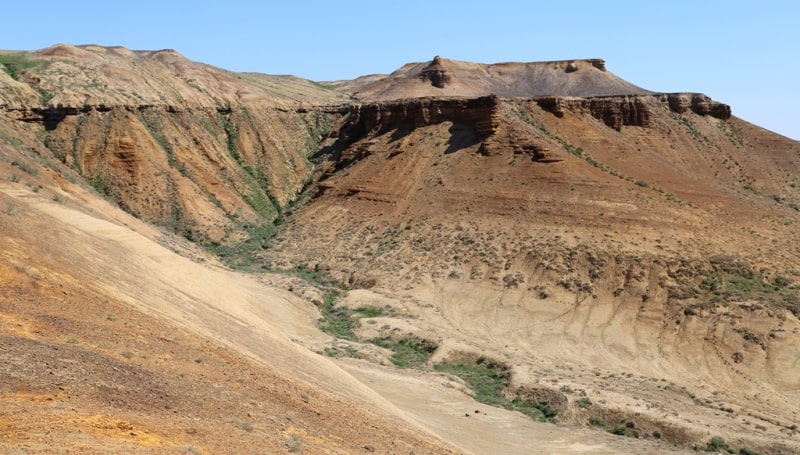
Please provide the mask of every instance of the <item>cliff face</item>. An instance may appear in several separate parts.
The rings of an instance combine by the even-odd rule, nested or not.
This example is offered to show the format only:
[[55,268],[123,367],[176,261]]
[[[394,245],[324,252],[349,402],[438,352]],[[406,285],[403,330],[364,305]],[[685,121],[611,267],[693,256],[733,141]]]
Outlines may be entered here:
[[[500,108],[503,103],[509,104],[509,99],[503,100],[493,95],[471,99],[455,98],[426,98],[370,103],[351,106],[346,117],[331,134],[338,140],[330,149],[344,149],[350,144],[366,137],[375,137],[390,131],[407,131],[444,122],[451,122],[468,128],[474,133],[474,142],[484,141],[480,151],[487,154],[502,148],[512,149],[517,153],[526,153],[541,161],[559,160],[544,147],[531,144],[529,139],[508,134],[507,129],[498,130],[501,124]],[[700,94],[675,93],[671,94],[628,96],[608,96],[585,98],[558,96],[545,96],[531,98],[541,109],[561,118],[568,112],[577,115],[587,115],[600,120],[608,127],[619,131],[625,126],[648,127],[654,110],[659,106],[667,107],[677,113],[693,112],[699,115],[725,120],[730,118],[730,107]],[[346,165],[360,155],[352,151],[343,155],[339,167]]]
[[702,94],[677,93],[666,95],[667,101],[671,109],[676,112],[681,114],[691,110],[691,111],[700,115],[709,115],[716,118],[726,120],[731,117],[731,111],[730,106],[717,102]]
[[462,123],[474,129],[479,135],[489,135],[496,129],[498,122],[496,116],[499,100],[495,95],[470,99],[457,98],[447,99],[425,98],[363,104],[350,107],[345,122],[341,125],[339,137],[347,141],[363,137],[368,134],[381,134],[392,129],[410,129],[448,121]]
[[666,103],[672,111],[682,114],[690,111],[702,116],[708,116],[727,121],[731,116],[731,111],[728,105],[714,101],[703,94],[679,93],[645,96],[624,96],[581,98],[551,96],[535,98],[539,106],[559,117],[563,117],[565,109],[574,112],[585,112],[601,120],[608,126],[618,131],[624,126],[648,126],[650,122],[651,110],[648,106],[648,99],[654,98],[660,103]]

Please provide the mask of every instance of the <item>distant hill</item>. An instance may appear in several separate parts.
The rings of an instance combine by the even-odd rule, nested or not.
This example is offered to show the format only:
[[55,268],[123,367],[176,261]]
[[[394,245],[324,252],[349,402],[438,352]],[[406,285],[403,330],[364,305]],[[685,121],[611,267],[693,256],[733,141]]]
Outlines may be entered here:
[[342,88],[354,92],[356,97],[366,100],[379,100],[409,98],[429,96],[451,96],[470,97],[483,96],[491,94],[504,97],[527,97],[548,95],[575,96],[642,95],[650,92],[627,82],[607,71],[603,60],[599,59],[522,63],[482,64],[444,59],[438,56],[429,62],[407,64],[388,76],[373,76],[342,83]]

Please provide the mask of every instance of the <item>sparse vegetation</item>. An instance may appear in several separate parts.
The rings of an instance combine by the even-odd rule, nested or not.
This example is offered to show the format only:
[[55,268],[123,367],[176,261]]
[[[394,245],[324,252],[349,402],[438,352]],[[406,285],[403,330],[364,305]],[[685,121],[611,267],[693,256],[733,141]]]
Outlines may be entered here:
[[358,341],[353,330],[358,319],[368,317],[376,317],[382,314],[383,310],[381,308],[368,306],[360,307],[354,310],[343,306],[336,306],[336,302],[341,295],[341,291],[335,289],[327,291],[324,297],[324,301],[320,308],[322,317],[319,322],[319,326],[322,331],[339,338],[351,341]]
[[0,53],[0,62],[3,66],[3,70],[11,77],[18,82],[22,72],[35,68],[44,62],[29,59],[26,53],[22,52],[9,52],[7,53]]
[[24,161],[15,160],[11,162],[11,165],[17,167],[27,173],[33,176],[38,176],[38,170]]
[[702,281],[699,285],[700,297],[704,294],[708,302],[712,303],[738,300],[744,298],[752,299],[767,303],[775,307],[788,310],[797,316],[800,316],[800,299],[793,285],[782,276],[778,276],[771,282],[767,281],[764,276],[754,270],[746,263],[734,257],[726,256],[717,256],[710,259],[712,268],[706,271]]
[[675,112],[671,112],[672,117],[680,122],[694,138],[700,139],[709,144],[711,144],[711,140],[703,133],[698,129],[696,124],[689,117]]
[[606,425],[605,421],[599,417],[595,416],[591,416],[589,419],[588,423],[592,426],[605,427]]
[[706,452],[719,452],[724,451],[728,453],[735,453],[734,451],[721,436],[713,436],[708,442],[705,448]]
[[332,118],[328,115],[324,113],[316,111],[310,113],[300,117],[306,122],[308,135],[306,136],[305,145],[306,150],[305,155],[309,157],[313,154],[318,151],[320,144],[330,130],[333,124]]
[[482,403],[521,412],[538,421],[553,421],[557,414],[556,410],[551,407],[549,403],[528,401],[517,397],[510,399],[505,395],[505,390],[508,386],[510,381],[510,371],[507,365],[492,359],[481,356],[473,361],[467,358],[459,360],[449,360],[437,363],[433,368],[438,371],[454,375],[463,379],[472,390],[475,400]]
[[36,88],[40,95],[40,101],[43,106],[47,106],[49,102],[50,101],[55,97],[55,93],[49,91],[41,87]]
[[391,349],[393,353],[391,360],[395,366],[402,368],[413,368],[420,367],[426,363],[438,346],[437,344],[431,341],[416,337],[410,336],[406,336],[396,339],[374,339],[370,341],[378,346]]
[[268,223],[256,225],[244,225],[240,228],[247,233],[248,237],[242,241],[233,243],[210,242],[205,245],[208,250],[219,257],[227,265],[232,268],[243,271],[254,271],[260,267],[260,262],[254,253],[265,248],[268,241],[274,233],[275,229],[273,225]]
[[743,146],[745,143],[744,139],[736,129],[733,125],[726,121],[721,120],[717,123],[719,128],[725,135],[733,145],[737,146]]
[[635,432],[633,430],[633,426],[631,426],[632,422],[627,423],[629,424],[620,424],[615,426],[609,430],[608,429],[609,433],[620,436],[631,437],[637,437]]
[[285,447],[289,453],[297,453],[301,451],[303,446],[304,438],[301,434],[293,433],[289,433],[286,437]]
[[225,418],[225,423],[229,424],[241,430],[248,432],[252,432],[254,428],[252,422],[248,420],[233,418]]

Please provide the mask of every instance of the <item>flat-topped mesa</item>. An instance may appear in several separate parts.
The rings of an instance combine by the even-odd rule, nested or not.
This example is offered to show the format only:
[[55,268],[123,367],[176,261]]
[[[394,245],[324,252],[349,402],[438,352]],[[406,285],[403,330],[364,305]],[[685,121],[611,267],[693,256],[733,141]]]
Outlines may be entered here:
[[579,59],[533,62],[507,62],[486,64],[452,60],[437,56],[429,61],[406,64],[389,75],[378,75],[343,83],[342,87],[352,92],[357,99],[364,101],[378,101],[425,97],[429,96],[472,97],[495,95],[502,97],[521,97],[526,98],[549,95],[586,97],[620,95],[641,95],[653,93],[623,80],[606,69],[605,61],[601,59]]

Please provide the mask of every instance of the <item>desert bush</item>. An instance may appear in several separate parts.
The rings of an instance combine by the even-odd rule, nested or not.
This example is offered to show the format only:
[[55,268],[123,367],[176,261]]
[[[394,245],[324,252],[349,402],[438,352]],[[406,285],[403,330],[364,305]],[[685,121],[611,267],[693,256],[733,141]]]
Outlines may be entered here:
[[437,363],[434,367],[436,371],[444,372],[459,377],[464,380],[473,392],[473,396],[477,402],[521,412],[538,421],[553,421],[557,414],[557,410],[553,409],[548,403],[522,399],[521,397],[508,398],[505,393],[510,381],[511,375],[509,367],[505,364],[496,360],[481,356],[472,361],[468,357],[455,360],[448,360]]
[[733,449],[731,449],[727,443],[722,437],[718,436],[713,436],[708,442],[706,446],[705,450],[709,452],[717,452],[724,451],[730,453],[734,453]]
[[425,364],[438,347],[438,343],[414,336],[405,336],[397,339],[375,339],[371,341],[372,343],[385,348],[391,349],[393,353],[391,360],[393,364],[401,368],[411,368],[421,366]]
[[11,165],[17,167],[27,173],[33,176],[37,176],[38,174],[38,170],[27,163],[23,161],[19,161],[15,160],[11,162]]
[[297,453],[301,451],[303,446],[304,438],[303,436],[299,434],[294,433],[287,435],[285,445],[286,449],[291,453]]
[[341,297],[342,291],[336,289],[332,289],[323,294],[323,302],[319,309],[322,316],[318,322],[318,327],[323,331],[338,338],[353,341],[358,341],[353,330],[359,319],[377,317],[383,314],[383,309],[379,307],[369,306],[363,306],[354,310],[348,307],[336,306],[336,301]]
[[225,423],[227,423],[241,430],[248,432],[253,432],[253,426],[251,421],[245,420],[230,418],[225,419]]

